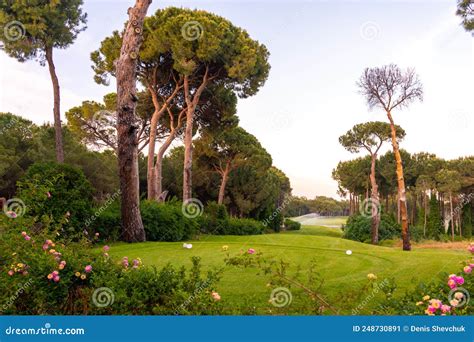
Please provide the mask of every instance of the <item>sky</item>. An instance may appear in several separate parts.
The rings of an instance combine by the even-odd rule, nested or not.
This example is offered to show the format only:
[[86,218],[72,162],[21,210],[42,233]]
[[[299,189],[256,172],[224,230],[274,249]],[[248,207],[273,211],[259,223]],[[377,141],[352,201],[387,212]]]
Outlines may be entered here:
[[[159,8],[171,6],[203,9],[222,16],[248,31],[252,38],[266,45],[270,52],[271,71],[267,82],[254,97],[239,100],[238,111],[241,126],[257,137],[273,158],[274,165],[284,171],[290,179],[294,194],[311,198],[317,195],[336,196],[337,184],[331,177],[332,170],[340,160],[347,160],[358,156],[345,151],[337,139],[355,124],[373,120],[388,121],[381,109],[369,110],[364,99],[358,92],[356,83],[365,68],[395,63],[403,68],[414,67],[424,86],[424,100],[405,109],[393,112],[395,123],[403,127],[407,134],[400,146],[412,153],[426,151],[448,159],[473,154],[474,115],[473,110],[474,38],[461,27],[459,18],[455,16],[456,0],[398,1],[225,1],[154,1],[147,13],[152,14]],[[116,90],[113,84],[107,87],[94,83],[90,55],[113,30],[122,29],[128,7],[133,6],[133,1],[84,0],[84,9],[88,14],[88,27],[67,50],[55,50],[56,67],[61,87],[61,109],[63,113],[85,100],[101,101],[103,95]],[[0,51],[0,112],[12,112],[40,124],[52,120],[52,89],[48,69],[33,61],[19,63]],[[388,143],[382,153],[391,148]]]

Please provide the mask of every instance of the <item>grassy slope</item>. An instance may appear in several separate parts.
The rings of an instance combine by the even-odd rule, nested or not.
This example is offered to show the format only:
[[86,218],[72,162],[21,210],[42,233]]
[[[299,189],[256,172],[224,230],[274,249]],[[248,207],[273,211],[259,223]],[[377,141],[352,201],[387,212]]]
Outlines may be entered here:
[[[339,238],[341,233],[339,229],[313,226],[305,226],[301,231],[255,236],[204,236],[198,241],[191,241],[194,247],[190,250],[182,248],[182,243],[163,243],[151,242],[136,244],[117,244],[112,246],[111,255],[117,257],[142,258],[144,264],[162,266],[168,263],[175,265],[191,265],[190,256],[201,256],[204,268],[222,266],[227,252],[222,251],[222,245],[228,245],[230,255],[235,255],[252,247],[266,256],[273,256],[288,261],[294,266],[300,265],[304,269],[312,258],[317,262],[319,272],[325,280],[323,291],[332,304],[344,300],[344,295],[366,284],[367,273],[376,273],[379,279],[394,277],[402,295],[405,289],[415,284],[420,280],[429,281],[439,273],[446,272],[453,273],[459,270],[459,262],[466,259],[466,253],[462,251],[435,249],[416,249],[410,252],[404,252],[397,248],[373,246]],[[268,276],[258,275],[256,269],[240,269],[229,267],[225,271],[222,279],[216,288],[230,308],[238,305],[248,307],[268,307],[268,299],[272,289],[267,287]],[[299,292],[293,290],[294,306],[298,303]],[[347,255],[346,250],[352,250],[353,255]]]

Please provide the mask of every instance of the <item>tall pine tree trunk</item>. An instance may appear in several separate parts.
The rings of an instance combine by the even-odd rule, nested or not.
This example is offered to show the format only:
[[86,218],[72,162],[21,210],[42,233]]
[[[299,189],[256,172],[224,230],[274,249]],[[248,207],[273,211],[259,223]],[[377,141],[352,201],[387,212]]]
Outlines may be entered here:
[[123,37],[122,46],[116,68],[117,92],[117,122],[118,144],[118,157],[121,197],[121,215],[123,231],[123,239],[128,242],[136,242],[145,241],[145,233],[141,217],[139,203],[138,145],[137,133],[138,127],[135,112],[137,99],[136,94],[136,61],[141,44],[144,19],[151,0],[136,0],[135,6],[128,9],[129,19]]
[[55,140],[56,158],[59,163],[64,163],[64,151],[63,142],[61,121],[60,106],[60,89],[59,82],[58,78],[56,74],[55,67],[53,59],[53,48],[49,46],[45,50],[46,59],[48,64],[50,75],[52,81],[53,89],[54,102],[53,109],[54,118]]
[[223,204],[225,196],[225,190],[228,179],[229,174],[230,170],[230,164],[231,163],[227,162],[225,170],[223,170],[222,175],[221,186],[220,184],[218,199],[218,204]]
[[160,202],[164,200],[160,195],[163,193],[162,180],[163,179],[162,174],[162,167],[164,155],[167,150],[175,138],[176,136],[176,131],[172,130],[170,134],[160,148],[159,148],[156,159],[156,163],[154,169],[154,173],[155,177],[154,184],[155,189],[154,190],[155,195],[154,199]]
[[371,189],[371,194],[372,226],[371,232],[372,244],[378,244],[379,239],[378,237],[378,233],[380,221],[380,203],[378,190],[378,186],[376,182],[375,171],[375,165],[377,157],[377,154],[373,153],[371,157],[371,171],[370,175]]
[[398,188],[398,204],[400,209],[400,213],[402,230],[402,234],[403,250],[409,251],[411,248],[409,232],[407,209],[406,197],[406,193],[403,169],[402,161],[400,153],[396,134],[396,130],[394,122],[390,112],[387,110],[387,116],[390,122],[391,129],[391,133],[393,152],[395,157],[396,163],[396,169]]

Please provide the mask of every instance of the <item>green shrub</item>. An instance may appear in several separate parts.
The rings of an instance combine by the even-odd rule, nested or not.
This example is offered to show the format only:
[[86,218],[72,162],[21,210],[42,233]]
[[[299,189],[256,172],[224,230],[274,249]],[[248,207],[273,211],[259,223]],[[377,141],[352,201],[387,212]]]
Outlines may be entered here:
[[[345,227],[343,237],[347,239],[363,242],[371,242],[371,217],[367,217],[362,215],[354,215],[349,218]],[[379,241],[395,238],[400,236],[401,232],[401,228],[400,226],[391,215],[382,214],[379,229]]]
[[224,235],[253,235],[262,234],[265,228],[262,222],[251,219],[241,218],[230,218],[227,222],[225,229],[222,233]]
[[117,200],[113,202],[108,204],[107,203],[93,210],[94,213],[91,218],[90,221],[86,221],[86,228],[90,233],[95,232],[100,234],[100,240],[116,241],[119,240],[122,231],[121,224],[121,219],[120,204]]
[[37,163],[32,165],[17,184],[19,190],[18,197],[26,204],[26,214],[35,218],[37,222],[49,222],[53,225],[60,224],[64,230],[61,232],[68,236],[82,231],[84,227],[84,222],[92,215],[92,199],[93,189],[90,183],[86,178],[81,170],[69,165],[50,162],[51,163]]
[[287,218],[286,220],[285,218],[284,225],[286,230],[300,230],[301,226],[301,223],[297,222]]
[[158,203],[154,201],[143,201],[141,204],[141,213],[146,235],[148,241],[179,241],[186,240],[192,237],[199,227],[198,220],[185,217],[182,211],[182,207],[180,203]]
[[226,227],[229,217],[225,205],[220,205],[215,202],[208,202],[204,210],[204,213],[199,217],[198,221],[201,233],[212,234],[221,234],[225,231]]
[[[0,242],[0,314],[9,315],[89,315],[93,314],[148,315],[154,314],[181,315],[220,314],[221,310],[220,304],[212,295],[212,291],[220,276],[218,272],[213,271],[207,272],[207,277],[203,279],[199,258],[193,258],[191,269],[178,268],[168,265],[160,269],[144,266],[138,258],[133,260],[124,259],[120,262],[114,261],[105,253],[99,253],[91,248],[90,242],[84,239],[77,242],[66,242],[60,243],[49,240],[45,231],[36,234],[24,227],[25,233],[21,233],[19,225],[5,222],[0,217],[0,229],[3,233]],[[58,279],[49,279],[54,272]],[[26,221],[22,218],[23,228]],[[6,223],[11,226],[6,230]],[[109,303],[103,307],[99,305]]]
[[441,236],[444,231],[443,224],[438,201],[433,193],[430,199],[429,204],[429,213],[427,217],[426,237],[430,239],[440,240]]

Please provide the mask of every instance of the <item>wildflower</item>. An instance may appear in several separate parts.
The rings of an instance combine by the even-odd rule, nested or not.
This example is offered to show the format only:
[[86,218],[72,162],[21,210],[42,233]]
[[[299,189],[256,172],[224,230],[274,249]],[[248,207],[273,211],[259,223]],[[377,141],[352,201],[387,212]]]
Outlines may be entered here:
[[463,270],[466,274],[470,274],[472,271],[472,267],[470,266],[465,266],[463,269]]
[[101,235],[98,233],[99,232],[95,233],[95,237],[99,237]]
[[59,264],[58,268],[60,269],[58,270],[63,270],[65,266],[63,265],[65,264]]
[[256,251],[252,248],[251,248],[249,249],[248,250],[248,254],[254,254],[255,252]]
[[464,283],[464,278],[461,276],[457,276],[455,280],[458,285],[463,285]]
[[47,198],[51,198],[52,197],[49,191],[48,193],[47,191],[46,196],[47,194]]
[[13,270],[9,270],[8,273],[9,276],[13,276],[14,275],[14,271]]
[[28,241],[32,238],[31,237],[27,235],[27,236],[24,237],[26,241]]
[[53,281],[55,282],[59,282],[60,280],[60,279],[59,275],[55,275],[57,276],[54,276]]
[[49,245],[47,244],[43,244],[42,249],[46,251],[49,247]]
[[474,243],[470,243],[470,245],[468,247],[468,251],[474,254]]
[[81,275],[81,273],[79,272],[75,272],[75,276],[78,277],[82,276]]
[[85,280],[87,276],[85,274],[81,274],[80,278],[83,280]]
[[458,300],[460,300],[464,298],[464,294],[461,292],[457,292],[454,294],[454,298]]
[[222,245],[222,250],[225,251],[226,251],[230,248],[226,245],[224,245],[223,247]]
[[451,308],[450,306],[446,305],[442,305],[441,308],[442,313],[445,313],[450,312]]
[[109,254],[108,253],[104,253],[104,255],[107,259],[109,256]]
[[422,301],[420,301],[416,303],[416,306],[419,306],[423,304],[425,302]]
[[377,276],[375,274],[371,273],[370,272],[367,276],[368,279],[371,280],[376,280],[377,278]]
[[425,295],[423,298],[424,301],[426,301],[430,299],[430,296],[429,295]]
[[12,211],[7,211],[6,215],[11,218],[17,218],[17,216],[18,216],[16,212]]
[[45,241],[45,244],[50,245],[54,244],[53,243],[51,239],[50,241],[49,239]]
[[452,279],[449,279],[448,284],[448,286],[452,289],[456,287],[456,281]]
[[23,237],[27,236],[27,234],[24,230],[21,234]]
[[110,249],[111,248],[107,245],[106,244],[103,248],[104,253],[105,252],[108,252]]
[[212,290],[211,296],[212,296],[214,300],[218,301],[222,298],[221,297],[217,292],[213,291]]
[[430,299],[430,306],[434,308],[434,309],[438,309],[442,306],[442,302],[440,300],[436,299],[432,299],[431,301]]
[[52,273],[51,273],[47,275],[47,279],[51,280],[52,278],[53,280],[53,276],[54,277]]
[[457,299],[453,299],[450,301],[450,305],[454,307],[455,307],[459,305],[459,301]]
[[88,273],[90,273],[92,270],[92,266],[91,265],[87,265],[85,268],[85,272]]

